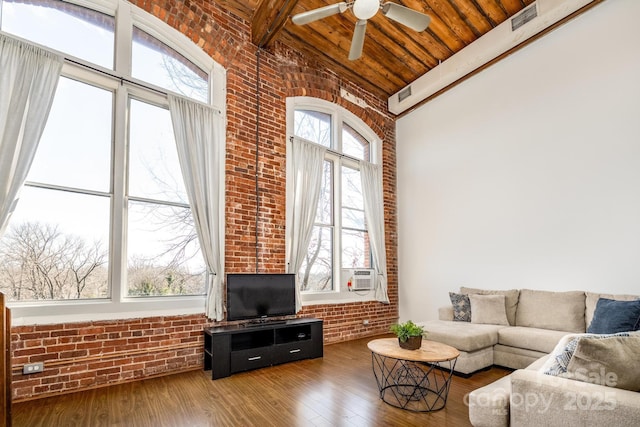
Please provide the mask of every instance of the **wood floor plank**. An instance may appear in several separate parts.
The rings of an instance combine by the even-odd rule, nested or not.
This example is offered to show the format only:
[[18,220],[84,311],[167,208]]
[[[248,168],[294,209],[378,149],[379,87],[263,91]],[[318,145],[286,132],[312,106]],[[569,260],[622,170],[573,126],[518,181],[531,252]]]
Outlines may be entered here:
[[371,427],[384,426],[469,426],[468,409],[465,403],[465,394],[510,373],[507,369],[495,368],[474,374],[471,378],[454,377],[446,407],[433,413],[415,413],[395,408],[380,400],[371,364],[371,354],[366,345],[370,338],[325,346],[323,358],[296,362],[233,375],[227,378],[211,381],[211,372],[195,371],[13,404],[13,426],[18,427],[81,426],[172,427],[195,426],[319,426]]

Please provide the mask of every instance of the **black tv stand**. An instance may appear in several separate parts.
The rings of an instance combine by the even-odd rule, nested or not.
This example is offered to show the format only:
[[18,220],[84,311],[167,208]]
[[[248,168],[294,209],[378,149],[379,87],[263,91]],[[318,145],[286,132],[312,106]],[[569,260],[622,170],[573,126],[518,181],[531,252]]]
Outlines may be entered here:
[[253,327],[267,325],[285,324],[288,320],[278,320],[264,319],[260,319],[258,320],[252,320],[244,324],[243,326],[248,327]]
[[301,318],[289,320],[208,328],[204,328],[204,370],[212,369],[212,379],[224,378],[234,373],[284,363],[323,356],[323,340],[322,319]]

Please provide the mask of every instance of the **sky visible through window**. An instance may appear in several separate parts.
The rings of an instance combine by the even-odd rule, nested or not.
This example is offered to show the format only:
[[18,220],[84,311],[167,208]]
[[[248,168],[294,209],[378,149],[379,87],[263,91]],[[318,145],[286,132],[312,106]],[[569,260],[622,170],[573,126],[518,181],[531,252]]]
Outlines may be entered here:
[[[20,199],[3,239],[6,244],[11,229],[26,223],[38,223],[43,228],[50,226],[67,240],[60,239],[54,244],[60,246],[71,244],[69,239],[78,238],[101,254],[109,254],[113,187],[112,172],[117,169],[112,157],[114,148],[113,142],[114,92],[61,76],[47,124],[27,180],[36,186],[25,186],[21,192]],[[190,210],[179,205],[188,203],[180,170],[169,110],[131,98],[128,163],[129,195],[144,199],[130,205],[127,246],[130,268],[138,266],[138,272],[130,272],[130,277],[136,277],[142,285],[128,295],[199,294],[204,292],[204,264],[193,226]],[[27,3],[16,3],[4,0],[2,4],[2,30],[107,68],[113,68],[115,18],[66,3],[63,11]],[[204,102],[208,101],[208,78],[204,72],[195,73],[193,64],[184,65],[185,58],[176,54],[166,55],[166,45],[163,52],[139,44],[133,53],[138,64],[144,64],[139,75],[154,74],[152,83]],[[100,269],[94,291],[84,291],[81,298],[104,298],[109,296],[107,281],[109,255],[96,262],[94,273]],[[171,282],[172,288],[152,289],[154,269],[163,269],[161,280]],[[49,298],[43,293],[25,299],[75,299],[73,292],[58,290],[55,297]],[[0,275],[1,282],[13,273],[6,268]],[[186,270],[193,280],[182,279],[178,274]],[[61,187],[62,191],[37,187],[41,185]],[[155,204],[153,200],[172,203],[168,206]],[[21,299],[27,292],[20,295],[14,295],[14,299]],[[182,247],[176,243],[176,239],[183,239]],[[69,265],[77,261],[77,257],[68,260]],[[53,229],[47,229],[50,236],[54,236]]]

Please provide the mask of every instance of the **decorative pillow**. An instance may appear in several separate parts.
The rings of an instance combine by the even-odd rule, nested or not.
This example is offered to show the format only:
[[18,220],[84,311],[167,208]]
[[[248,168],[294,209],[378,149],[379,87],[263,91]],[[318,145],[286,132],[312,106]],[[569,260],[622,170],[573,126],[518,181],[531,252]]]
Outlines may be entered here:
[[509,290],[491,290],[463,287],[462,287],[460,289],[460,293],[465,294],[495,295],[505,295],[505,307],[509,324],[515,327],[516,323],[516,312],[518,304],[520,290],[515,289]]
[[597,302],[592,321],[587,330],[588,333],[607,334],[628,331],[634,331],[640,329],[640,300],[628,301],[620,301],[611,299],[601,298]]
[[450,299],[453,307],[453,320],[458,321],[471,322],[471,312],[470,301],[468,295],[449,292]]
[[609,294],[589,292],[585,292],[586,297],[585,302],[585,323],[587,327],[591,324],[595,310],[596,305],[599,299],[603,298],[620,301],[627,301],[636,300],[640,299],[640,295],[616,294]]
[[567,340],[564,336],[551,354],[549,359],[540,370],[546,375],[557,376],[566,376],[568,366],[580,340],[585,338],[602,339],[617,336],[627,337],[631,335],[627,332],[624,332],[616,334],[600,335],[596,334],[572,334],[567,337],[571,338]]
[[583,338],[579,340],[572,358],[567,367],[567,377],[580,381],[624,389],[636,392],[640,391],[640,365],[637,361],[640,350],[640,335],[634,334],[626,337],[616,336],[603,339],[593,338]]
[[557,355],[561,354],[565,349],[569,343],[573,340],[578,337],[584,336],[584,333],[569,333],[561,338],[558,342],[554,348],[549,354],[549,356],[544,363],[538,370],[539,372],[554,376],[558,374],[558,362],[556,359]]
[[509,325],[509,323],[506,315],[505,302],[505,295],[490,295],[470,294],[469,297],[471,308],[471,323],[502,325]]

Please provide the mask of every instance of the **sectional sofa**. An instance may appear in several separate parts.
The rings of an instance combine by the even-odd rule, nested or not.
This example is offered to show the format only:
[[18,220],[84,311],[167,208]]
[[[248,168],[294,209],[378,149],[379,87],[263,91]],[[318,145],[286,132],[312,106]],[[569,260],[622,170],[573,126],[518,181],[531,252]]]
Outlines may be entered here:
[[[640,352],[640,333],[623,333],[624,337],[602,335],[617,322],[623,322],[615,331],[640,329],[640,299],[634,295],[615,295],[578,291],[560,292],[533,290],[487,290],[462,287],[458,293],[450,293],[452,304],[439,309],[439,319],[419,323],[426,328],[428,339],[456,347],[461,353],[454,369],[460,374],[469,375],[478,370],[497,365],[515,369],[512,374],[469,394],[468,399],[470,420],[474,426],[604,425],[609,420],[615,420],[615,426],[640,425]],[[626,371],[615,380],[625,379],[623,389],[602,379],[614,368],[606,365],[593,374],[597,378],[583,378],[579,381],[567,374],[566,367],[580,342],[585,349],[590,340],[602,337],[611,339],[600,343],[622,342],[622,349],[616,357],[629,360],[617,361],[616,369]],[[565,372],[549,375],[563,357]],[[572,352],[567,353],[567,346],[572,346]]]

